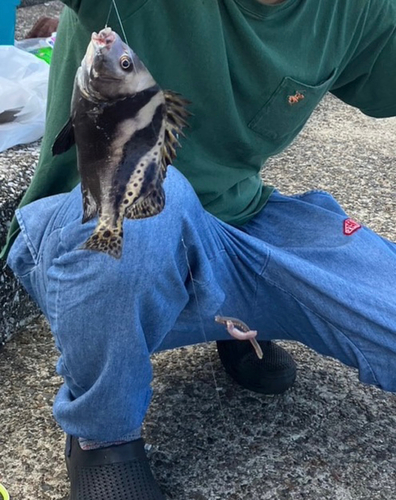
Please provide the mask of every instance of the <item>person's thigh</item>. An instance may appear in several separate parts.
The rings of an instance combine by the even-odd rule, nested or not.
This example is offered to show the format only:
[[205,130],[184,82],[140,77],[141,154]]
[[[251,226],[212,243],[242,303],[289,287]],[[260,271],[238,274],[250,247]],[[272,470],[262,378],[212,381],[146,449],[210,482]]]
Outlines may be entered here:
[[[92,232],[95,222],[81,224],[81,196],[76,189],[54,225],[60,240],[40,247],[44,256],[35,267],[36,288],[41,294],[40,301],[46,308],[56,336],[61,322],[65,332],[80,331],[75,325],[88,325],[94,337],[110,338],[122,350],[121,338],[135,346],[142,342],[148,354],[159,350],[213,340],[223,340],[229,337],[224,327],[215,323],[214,315],[236,316],[258,331],[260,339],[283,339],[296,340],[359,369],[361,380],[395,391],[395,306],[396,258],[395,245],[363,227],[357,229],[330,195],[315,191],[300,197],[286,197],[275,192],[264,210],[241,230],[223,223],[203,210],[191,187],[181,174],[171,168],[165,184],[167,199],[164,211],[156,217],[139,221],[125,221],[124,256],[119,262],[104,254],[80,250],[81,245]],[[71,350],[75,353],[75,342],[70,340]],[[115,331],[127,333],[112,337]]]
[[[71,372],[81,374],[70,378],[70,386],[74,385],[73,395],[78,396],[87,385],[92,385],[97,373],[86,362],[88,345],[90,359],[100,358],[104,364],[103,350],[126,353],[125,343],[133,346],[134,352],[144,350],[147,356],[157,350],[213,340],[230,338],[224,327],[215,323],[215,314],[235,315],[248,321],[253,311],[258,278],[268,260],[268,250],[262,241],[220,221],[205,211],[187,180],[175,169],[170,166],[165,183],[166,201],[164,210],[157,216],[140,220],[124,220],[124,241],[122,258],[118,261],[104,253],[81,250],[83,244],[93,231],[96,219],[82,225],[82,205],[80,187],[76,187],[70,194],[23,207],[18,216],[22,231],[11,250],[8,262],[47,316],[62,356],[63,365],[58,366],[66,378]],[[48,222],[48,213],[53,209],[54,214]]]
[[252,328],[257,328],[265,338],[279,338],[299,341],[320,353],[334,357],[347,364],[359,369],[360,380],[374,384],[386,390],[396,391],[396,245],[350,220],[339,205],[329,194],[321,192],[310,192],[303,196],[288,197],[275,193],[263,212],[245,228],[248,233],[264,240],[269,246],[270,256],[266,267],[261,274],[256,306]]
[[[92,439],[115,439],[139,430],[150,400],[152,375],[150,355],[158,349],[177,323],[181,328],[173,338],[170,347],[205,341],[200,328],[201,316],[209,317],[214,325],[214,316],[229,293],[223,286],[234,281],[237,274],[231,263],[235,260],[234,251],[226,252],[223,232],[228,233],[227,228],[204,210],[190,185],[182,175],[170,167],[165,183],[166,199],[165,208],[158,216],[142,220],[124,220],[124,242],[122,259],[117,260],[104,253],[81,250],[83,244],[93,231],[96,220],[82,224],[82,199],[79,185],[70,194],[29,205],[19,211],[18,216],[22,231],[11,249],[8,263],[40,306],[48,319],[60,353],[57,369],[65,381],[54,403],[54,415],[66,432]],[[226,274],[230,267],[230,277],[221,282],[217,278]],[[229,230],[235,232],[233,245],[237,246],[237,231]],[[250,264],[245,258],[244,269]]]

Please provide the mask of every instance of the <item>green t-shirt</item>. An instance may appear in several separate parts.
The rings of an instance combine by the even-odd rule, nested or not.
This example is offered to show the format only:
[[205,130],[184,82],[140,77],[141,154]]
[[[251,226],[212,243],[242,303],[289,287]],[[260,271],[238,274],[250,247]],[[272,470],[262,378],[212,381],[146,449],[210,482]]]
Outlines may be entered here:
[[[205,208],[219,218],[234,225],[242,225],[262,209],[273,189],[262,183],[260,169],[268,158],[284,149],[297,135],[327,90],[372,117],[396,116],[396,0],[287,0],[275,6],[264,5],[254,0],[116,0],[129,45],[143,61],[161,87],[179,92],[192,102],[190,126],[174,165],[189,179]],[[96,0],[64,0],[68,7],[63,12],[51,65],[47,122],[39,164],[30,187],[22,201],[22,206],[39,198],[70,190],[79,182],[75,149],[57,157],[52,157],[51,148],[55,137],[68,118],[74,76],[87,47],[92,31],[98,31],[105,26],[111,2]],[[108,23],[117,33],[122,33],[113,10]],[[14,220],[8,237],[12,240],[18,229]]]

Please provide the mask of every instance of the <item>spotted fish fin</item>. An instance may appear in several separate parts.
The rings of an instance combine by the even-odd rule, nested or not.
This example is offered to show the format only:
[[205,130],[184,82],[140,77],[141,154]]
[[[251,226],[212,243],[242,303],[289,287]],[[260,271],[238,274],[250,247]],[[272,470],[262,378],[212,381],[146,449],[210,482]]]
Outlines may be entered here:
[[85,187],[82,180],[81,188],[82,192],[83,204],[83,215],[82,222],[83,224],[90,220],[97,215],[98,211],[97,204],[91,193],[89,189]]
[[129,219],[138,219],[147,218],[159,214],[163,209],[165,205],[165,194],[160,181],[157,186],[141,201],[128,207],[125,212],[124,216]]
[[88,238],[81,248],[81,249],[85,250],[89,250],[106,253],[112,257],[117,259],[121,258],[122,252],[123,241],[123,237],[122,230],[121,231],[116,228],[108,228],[99,226],[95,230],[93,234]]
[[164,171],[168,165],[171,164],[176,155],[176,147],[180,146],[178,138],[179,134],[184,136],[182,130],[184,127],[188,126],[187,119],[192,114],[185,108],[191,103],[179,94],[169,90],[164,91],[166,111],[165,139],[162,149],[162,167]]
[[75,143],[74,129],[71,117],[70,117],[66,124],[58,134],[56,138],[52,147],[52,152],[54,156],[61,154],[69,150]]

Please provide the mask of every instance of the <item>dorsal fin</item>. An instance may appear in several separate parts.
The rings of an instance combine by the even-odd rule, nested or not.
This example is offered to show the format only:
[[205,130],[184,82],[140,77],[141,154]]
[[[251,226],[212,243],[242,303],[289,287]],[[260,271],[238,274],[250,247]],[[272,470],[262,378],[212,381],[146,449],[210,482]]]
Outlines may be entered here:
[[165,172],[167,166],[171,164],[176,155],[176,147],[180,146],[178,139],[179,134],[184,136],[182,129],[187,126],[188,126],[187,119],[191,114],[186,108],[191,102],[182,97],[180,94],[169,90],[164,91],[166,111],[166,117],[165,134],[164,143],[162,149],[162,168]]

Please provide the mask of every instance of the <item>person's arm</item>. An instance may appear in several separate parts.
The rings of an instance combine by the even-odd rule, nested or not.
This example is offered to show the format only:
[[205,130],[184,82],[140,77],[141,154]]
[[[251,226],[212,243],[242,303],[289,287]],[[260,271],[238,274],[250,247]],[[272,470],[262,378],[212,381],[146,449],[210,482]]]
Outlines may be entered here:
[[[112,24],[116,23],[118,26],[118,22],[112,0],[61,0],[64,4],[72,9],[78,16],[79,20],[83,26],[91,32],[94,31],[98,31],[105,27],[107,21],[112,28]],[[115,0],[115,1],[121,20],[125,20],[140,8],[144,4],[150,0]]]
[[385,117],[396,116],[396,0],[371,0],[367,5],[367,10],[364,24],[360,32],[356,34],[355,45],[352,50],[350,57],[331,91],[335,95],[345,102],[360,109],[365,114],[375,117]]

